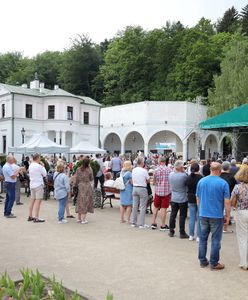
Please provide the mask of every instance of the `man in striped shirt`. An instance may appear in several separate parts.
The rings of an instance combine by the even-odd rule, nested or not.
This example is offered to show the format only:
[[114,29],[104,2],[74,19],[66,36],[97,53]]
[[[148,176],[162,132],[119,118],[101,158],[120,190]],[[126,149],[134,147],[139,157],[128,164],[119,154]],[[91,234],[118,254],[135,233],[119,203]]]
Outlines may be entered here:
[[169,206],[171,197],[171,193],[169,179],[169,175],[171,171],[166,165],[166,158],[162,156],[159,160],[159,165],[155,170],[154,172],[153,183],[155,187],[155,193],[153,210],[152,229],[157,229],[157,225],[156,221],[158,212],[160,209],[161,219],[161,223],[160,230],[163,231],[169,230],[169,228],[166,224],[166,213],[167,209]]

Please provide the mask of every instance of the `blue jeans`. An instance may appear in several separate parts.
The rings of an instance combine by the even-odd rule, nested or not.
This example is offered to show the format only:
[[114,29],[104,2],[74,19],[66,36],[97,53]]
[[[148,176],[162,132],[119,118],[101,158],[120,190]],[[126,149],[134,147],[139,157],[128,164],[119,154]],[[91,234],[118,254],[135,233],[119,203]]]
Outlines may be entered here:
[[189,211],[189,235],[194,237],[195,228],[195,224],[197,221],[197,237],[200,237],[200,225],[198,213],[198,209],[197,204],[193,203],[188,203]]
[[209,234],[211,233],[211,243],[210,264],[211,266],[215,266],[218,264],[219,260],[219,252],[221,247],[221,243],[223,227],[223,218],[214,218],[200,217],[200,225],[201,231],[199,247],[199,256],[200,264],[204,264],[207,260],[206,256],[207,250],[207,246]]
[[58,220],[61,221],[64,219],[65,208],[68,198],[68,196],[65,197],[61,199],[58,199],[58,206],[59,204],[58,211]]
[[4,216],[9,216],[12,212],[12,208],[15,201],[15,189],[16,183],[9,182],[5,182],[6,196],[6,198],[4,210]]

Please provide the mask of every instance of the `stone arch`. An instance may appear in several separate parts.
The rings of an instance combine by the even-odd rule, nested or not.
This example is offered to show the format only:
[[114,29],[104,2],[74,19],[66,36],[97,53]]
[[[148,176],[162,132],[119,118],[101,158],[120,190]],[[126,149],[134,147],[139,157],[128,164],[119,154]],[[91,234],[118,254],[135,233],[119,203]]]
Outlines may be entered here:
[[215,134],[211,133],[206,137],[204,144],[205,154],[206,158],[211,158],[213,157],[215,152],[218,152],[218,138]]
[[219,148],[221,152],[221,155],[224,157],[229,156],[227,155],[232,154],[232,140],[230,135],[226,133],[225,135],[224,133],[219,142]]
[[125,136],[124,141],[124,149],[125,153],[136,153],[139,151],[144,152],[144,139],[141,133],[137,131],[131,131]]
[[219,141],[219,137],[216,132],[209,132],[209,130],[205,136],[203,136],[202,141],[202,146],[204,147],[206,143],[206,141],[210,135],[212,135],[216,138],[217,142]]
[[[154,151],[167,153],[165,152],[175,152],[179,154],[182,154],[183,150],[183,144],[181,139],[175,132],[168,130],[163,130],[155,132],[153,135],[152,134],[148,140],[148,150],[153,152]],[[164,143],[168,143],[175,144],[175,148],[166,150],[162,149],[155,149],[157,148]]]
[[107,134],[103,140],[102,144],[104,149],[108,152],[111,153],[118,153],[118,155],[121,151],[121,144],[122,144],[120,136],[116,133],[114,132],[110,132],[112,133]]

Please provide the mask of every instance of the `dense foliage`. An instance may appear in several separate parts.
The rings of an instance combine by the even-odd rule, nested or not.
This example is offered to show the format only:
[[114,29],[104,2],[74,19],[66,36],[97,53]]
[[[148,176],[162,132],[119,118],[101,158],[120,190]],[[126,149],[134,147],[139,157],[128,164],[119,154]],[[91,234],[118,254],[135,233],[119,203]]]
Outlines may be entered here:
[[235,107],[248,102],[248,37],[236,34],[232,41],[228,45],[226,48],[226,54],[224,58],[221,63],[221,74],[214,77],[214,84],[215,88],[209,90],[209,114],[212,116],[223,112],[231,109]]
[[146,100],[185,100],[192,101],[200,95],[206,104],[211,104],[210,112],[211,116],[248,100],[248,93],[245,83],[248,64],[247,57],[248,13],[248,4],[239,12],[233,7],[227,10],[215,25],[203,17],[193,28],[185,27],[180,22],[174,23],[168,23],[162,28],[147,31],[139,26],[131,26],[127,27],[110,40],[105,40],[98,45],[92,42],[88,36],[80,35],[72,41],[71,46],[62,52],[55,52],[47,51],[32,58],[25,57],[19,52],[0,54],[0,82],[14,84],[28,83],[33,77],[35,72],[38,72],[40,80],[45,82],[47,88],[52,88],[56,83],[68,91],[73,93],[92,97],[106,105],[113,105]]

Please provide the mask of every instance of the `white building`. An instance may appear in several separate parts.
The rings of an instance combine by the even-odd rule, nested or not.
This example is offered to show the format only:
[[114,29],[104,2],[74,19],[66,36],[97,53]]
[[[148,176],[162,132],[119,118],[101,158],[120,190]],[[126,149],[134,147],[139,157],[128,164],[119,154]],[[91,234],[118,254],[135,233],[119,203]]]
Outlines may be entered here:
[[207,108],[206,106],[184,101],[146,101],[135,103],[103,108],[101,110],[101,146],[109,152],[126,153],[141,151],[146,155],[150,152],[166,152],[162,147],[167,147],[168,151],[172,151],[182,155],[184,159],[197,157],[200,150],[205,150],[206,158],[211,157],[214,152],[223,153],[223,141],[225,135],[216,133],[218,132],[198,131],[198,124],[207,118]]
[[74,146],[79,142],[83,140],[88,141],[93,145],[98,146],[100,131],[99,125],[100,111],[100,104],[91,98],[78,96],[74,95],[63,90],[55,85],[54,90],[47,90],[42,82],[41,84],[37,78],[30,83],[30,88],[25,85],[19,86],[15,86],[4,84],[0,84],[0,153],[8,153],[8,146],[18,146],[23,142],[21,131],[24,127],[25,133],[25,142],[35,133],[40,132],[45,132],[50,139],[62,145]]

